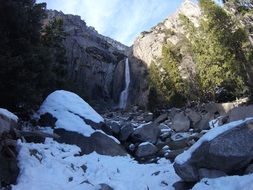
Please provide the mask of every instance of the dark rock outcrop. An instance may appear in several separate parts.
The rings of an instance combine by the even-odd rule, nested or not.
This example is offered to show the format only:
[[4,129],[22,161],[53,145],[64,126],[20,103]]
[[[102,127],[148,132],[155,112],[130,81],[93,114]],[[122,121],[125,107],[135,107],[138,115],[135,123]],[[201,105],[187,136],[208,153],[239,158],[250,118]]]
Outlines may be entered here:
[[136,130],[132,133],[131,137],[134,141],[139,142],[145,142],[156,143],[161,132],[160,129],[157,124],[153,123],[149,124],[146,124],[139,127],[135,129]]
[[64,143],[68,144],[77,145],[81,150],[81,154],[89,154],[93,152],[94,151],[102,155],[119,156],[123,156],[127,155],[123,147],[105,134],[98,132],[93,133],[90,137],[86,137],[78,133],[64,130],[65,129],[55,129],[54,132],[55,133],[61,137],[54,140],[58,141],[60,143]]
[[18,119],[15,115],[8,111],[0,108],[0,188],[10,187],[11,184],[15,184],[18,176],[19,175],[19,171],[17,157],[16,143],[17,135],[14,130],[17,128],[17,123]]
[[96,100],[110,100],[119,94],[114,89],[121,89],[121,83],[118,85],[113,84],[114,78],[116,78],[120,81],[125,81],[121,74],[123,68],[117,64],[123,64],[122,60],[126,59],[126,54],[128,47],[116,41],[101,35],[92,27],[88,27],[84,21],[82,21],[80,16],[68,15],[55,11],[47,11],[48,17],[44,22],[46,25],[50,20],[57,19],[63,19],[63,28],[67,35],[64,41],[64,45],[66,49],[67,64],[67,71],[68,77],[81,91],[88,98]]

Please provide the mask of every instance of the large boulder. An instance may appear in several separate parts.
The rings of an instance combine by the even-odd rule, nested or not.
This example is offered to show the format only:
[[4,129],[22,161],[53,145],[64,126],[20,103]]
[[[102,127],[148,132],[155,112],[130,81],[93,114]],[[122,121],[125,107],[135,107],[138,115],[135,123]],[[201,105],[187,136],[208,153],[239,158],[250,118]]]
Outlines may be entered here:
[[125,123],[121,129],[120,132],[119,139],[122,141],[126,141],[129,137],[134,131],[134,126],[130,123]]
[[228,112],[229,122],[230,122],[243,119],[250,117],[253,117],[253,105],[248,105],[250,106],[243,106],[237,107],[233,109]]
[[220,171],[229,175],[236,174],[240,174],[250,163],[253,159],[253,120],[242,120],[230,123],[221,127],[212,129],[206,134],[196,143],[188,150],[177,157],[174,166],[176,172],[183,180],[188,181],[197,181],[204,177],[209,177],[202,175],[206,174],[210,175],[210,172],[200,172],[205,168],[213,171],[216,170]]
[[83,154],[88,154],[94,151],[98,153],[103,155],[120,156],[127,155],[124,149],[117,140],[113,137],[108,135],[102,131],[104,129],[104,119],[88,104],[81,98],[77,95],[71,92],[60,90],[58,90],[49,95],[43,103],[38,112],[35,116],[36,117],[41,119],[46,114],[51,116],[46,118],[55,119],[55,123],[49,122],[47,123],[53,125],[54,131],[57,135],[56,140],[61,143],[74,144],[80,147]]
[[184,112],[179,112],[181,113],[177,113],[174,117],[172,122],[172,126],[171,128],[177,132],[188,131],[188,130],[190,127],[190,121],[189,119]]
[[15,184],[18,176],[19,175],[19,171],[17,158],[16,141],[17,137],[13,131],[17,126],[18,117],[12,113],[5,109],[0,108],[0,190],[2,186],[4,188],[12,184]]
[[86,137],[78,133],[64,130],[65,129],[55,129],[54,132],[61,137],[56,139],[58,142],[63,143],[71,144],[79,146],[81,150],[81,155],[85,154],[89,154],[95,151],[99,154],[103,155],[116,156],[126,156],[126,152],[125,150],[120,144],[117,140],[101,132],[94,132],[90,137]]
[[186,112],[186,114],[190,120],[192,128],[193,127],[194,128],[201,120],[202,119],[200,114],[193,110],[189,109],[187,109]]
[[1,108],[0,109],[0,136],[4,133],[8,133],[13,129],[17,127],[17,125],[18,117],[12,113],[5,109]]
[[132,134],[131,136],[134,141],[141,142],[149,142],[154,144],[156,143],[159,136],[161,132],[161,131],[157,124],[155,123],[147,123],[149,124],[145,124],[141,125],[137,128],[135,130]]

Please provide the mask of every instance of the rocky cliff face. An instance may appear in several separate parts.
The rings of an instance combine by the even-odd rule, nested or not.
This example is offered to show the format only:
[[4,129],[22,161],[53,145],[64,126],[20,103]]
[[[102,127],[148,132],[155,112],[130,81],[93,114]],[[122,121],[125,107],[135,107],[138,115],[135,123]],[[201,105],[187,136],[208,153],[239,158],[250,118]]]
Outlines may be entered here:
[[144,62],[148,67],[151,63],[151,62],[161,57],[162,53],[162,47],[167,44],[172,44],[173,47],[179,46],[181,55],[183,55],[182,62],[179,66],[180,71],[183,78],[190,78],[191,73],[194,69],[194,64],[190,55],[186,52],[184,47],[181,47],[181,42],[185,39],[187,35],[183,28],[182,24],[180,20],[180,14],[182,14],[189,18],[195,25],[198,25],[198,21],[200,16],[201,16],[201,12],[199,6],[195,4],[188,0],[186,0],[178,10],[176,13],[170,16],[165,20],[154,27],[149,31],[142,32],[140,36],[135,40],[133,47],[133,55]]
[[[128,47],[112,39],[101,35],[92,27],[88,27],[84,21],[78,16],[70,15],[66,15],[61,12],[53,11],[48,11],[48,18],[45,23],[55,18],[63,20],[63,25],[64,31],[68,34],[64,43],[66,50],[66,54],[68,65],[67,67],[68,71],[68,78],[83,91],[84,91],[87,98],[94,99],[110,100],[113,97],[119,96],[112,93],[118,91],[114,89],[122,89],[124,75],[119,74],[123,72],[115,68],[124,68],[117,65],[125,63],[122,60],[126,59],[126,54]],[[115,77],[121,80],[116,85],[112,85]]]
[[[186,16],[193,22],[195,26],[198,26],[199,20],[201,13],[200,7],[189,0],[185,0],[177,12],[170,16],[162,22],[150,29],[150,31],[146,31],[142,32],[138,38],[136,39],[132,48],[132,55],[135,59],[135,65],[142,62],[144,69],[149,67],[152,61],[157,60],[162,57],[162,52],[163,46],[168,44],[179,52],[181,59],[180,65],[178,65],[181,77],[185,80],[191,81],[195,75],[195,66],[190,52],[187,48],[187,33],[184,29],[182,23],[180,19],[181,14]],[[147,96],[149,95],[148,89],[147,70],[145,74],[139,75],[135,81],[135,85],[133,94],[135,94],[135,97],[140,97],[141,101],[138,101],[143,105],[147,104],[148,100]],[[138,67],[131,72],[142,73],[140,68]],[[139,88],[135,86],[142,86],[142,89],[137,89]]]

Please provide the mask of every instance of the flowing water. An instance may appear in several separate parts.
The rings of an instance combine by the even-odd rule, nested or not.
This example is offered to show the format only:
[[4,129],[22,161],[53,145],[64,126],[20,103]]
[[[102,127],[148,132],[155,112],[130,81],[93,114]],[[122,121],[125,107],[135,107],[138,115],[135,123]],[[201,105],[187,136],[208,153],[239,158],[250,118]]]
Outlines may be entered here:
[[129,90],[130,78],[130,71],[128,58],[126,58],[125,65],[125,88],[121,93],[120,97],[119,108],[124,109],[126,108],[127,104],[128,94]]

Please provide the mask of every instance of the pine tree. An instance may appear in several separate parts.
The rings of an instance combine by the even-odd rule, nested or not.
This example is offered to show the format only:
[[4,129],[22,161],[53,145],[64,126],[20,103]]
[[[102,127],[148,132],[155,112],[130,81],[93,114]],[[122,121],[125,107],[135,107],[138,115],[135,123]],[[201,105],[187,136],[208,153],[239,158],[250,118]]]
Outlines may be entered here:
[[13,0],[3,1],[1,0],[0,7],[0,68],[1,66],[0,75],[0,105],[14,111],[21,109],[26,110],[32,109],[39,105],[48,93],[57,88],[58,84],[57,80],[59,79],[56,73],[60,71],[58,66],[64,64],[64,50],[60,47],[56,48],[60,43],[62,39],[61,35],[57,32],[59,23],[51,24],[51,34],[49,27],[46,28],[46,32],[44,36],[55,36],[45,41],[45,38],[41,37],[42,25],[42,20],[46,18],[46,4],[36,4],[34,0]]
[[[241,49],[242,43],[246,38],[241,30],[237,29],[231,17],[220,7],[211,0],[200,0],[200,6],[203,12],[203,17],[200,22],[200,27],[196,28],[194,26],[185,16],[181,18],[186,28],[190,34],[189,38],[192,44],[194,59],[197,65],[197,76],[201,92],[201,97],[205,100],[217,100],[216,94],[217,90],[222,90],[227,92],[230,99],[234,99],[237,96],[241,96],[246,79],[243,74],[244,68],[244,53]],[[224,99],[223,101],[229,101]]]

